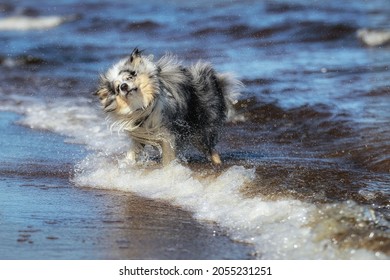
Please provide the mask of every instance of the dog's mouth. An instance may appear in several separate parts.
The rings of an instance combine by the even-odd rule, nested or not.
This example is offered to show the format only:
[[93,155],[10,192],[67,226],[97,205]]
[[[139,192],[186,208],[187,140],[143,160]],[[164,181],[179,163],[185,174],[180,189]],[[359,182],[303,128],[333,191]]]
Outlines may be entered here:
[[136,92],[139,89],[136,86],[128,84],[129,83],[124,82],[120,84],[118,84],[117,88],[117,92],[118,94],[127,98],[130,95]]

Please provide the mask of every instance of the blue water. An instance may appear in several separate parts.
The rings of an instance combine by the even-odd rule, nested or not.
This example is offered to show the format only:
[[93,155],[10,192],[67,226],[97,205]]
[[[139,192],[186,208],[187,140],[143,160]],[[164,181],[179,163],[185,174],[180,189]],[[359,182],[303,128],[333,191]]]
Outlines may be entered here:
[[[340,110],[357,111],[358,117],[360,112],[366,110],[365,105],[354,100],[356,95],[378,88],[388,87],[390,54],[387,48],[364,49],[354,33],[359,29],[367,27],[382,28],[388,25],[390,12],[386,1],[328,1],[324,2],[290,1],[245,1],[226,3],[222,1],[192,1],[183,3],[179,1],[147,1],[141,5],[133,4],[123,1],[106,2],[102,1],[89,1],[81,3],[74,1],[39,1],[35,4],[19,1],[17,7],[10,2],[8,9],[3,8],[3,16],[30,14],[39,15],[55,15],[68,17],[69,21],[56,28],[46,30],[14,32],[6,31],[0,34],[3,46],[0,57],[14,59],[23,56],[32,56],[43,61],[33,74],[46,79],[74,78],[82,83],[67,95],[79,90],[93,90],[96,73],[104,71],[114,60],[127,54],[136,46],[158,56],[170,51],[190,63],[199,59],[211,60],[219,70],[234,72],[241,78],[251,80],[259,78],[275,81],[266,87],[267,93],[266,98],[288,107],[295,107],[307,104],[325,103]],[[263,98],[264,87],[248,87],[248,93]],[[287,91],[295,98],[286,98]]]

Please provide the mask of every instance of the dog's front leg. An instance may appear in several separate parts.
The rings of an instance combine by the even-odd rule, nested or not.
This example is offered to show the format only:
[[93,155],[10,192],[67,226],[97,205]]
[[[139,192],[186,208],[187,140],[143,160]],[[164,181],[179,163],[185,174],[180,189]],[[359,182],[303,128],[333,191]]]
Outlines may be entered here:
[[133,140],[132,146],[131,147],[127,153],[126,156],[126,160],[129,164],[130,163],[134,164],[138,162],[140,155],[141,152],[143,147],[141,143],[138,142]]
[[174,160],[175,160],[176,156],[175,151],[175,142],[172,136],[167,138],[168,139],[162,140],[161,144],[162,154],[162,162],[163,166],[166,166]]

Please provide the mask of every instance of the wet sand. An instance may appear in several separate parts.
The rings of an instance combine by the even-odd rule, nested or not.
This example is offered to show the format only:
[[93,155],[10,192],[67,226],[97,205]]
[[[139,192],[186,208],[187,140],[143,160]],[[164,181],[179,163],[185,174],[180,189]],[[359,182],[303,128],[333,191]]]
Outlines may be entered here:
[[63,137],[51,133],[32,130],[15,124],[20,117],[14,113],[0,112],[1,145],[0,156],[0,237],[2,241],[0,245],[0,259],[157,259],[250,259],[251,246],[231,241],[217,225],[195,221],[189,213],[166,203],[141,198],[129,193],[74,187],[71,182],[74,164],[87,154],[82,146],[66,144]]

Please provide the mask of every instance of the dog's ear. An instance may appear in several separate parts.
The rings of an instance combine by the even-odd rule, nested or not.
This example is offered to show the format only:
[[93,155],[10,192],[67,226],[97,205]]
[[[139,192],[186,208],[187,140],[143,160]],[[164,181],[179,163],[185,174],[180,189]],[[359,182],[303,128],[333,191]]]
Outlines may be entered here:
[[106,87],[99,87],[93,94],[93,95],[98,96],[100,100],[104,100],[109,94],[109,89]]
[[142,51],[141,51],[137,48],[135,48],[130,55],[130,56],[127,62],[130,64],[134,63],[139,62],[139,59],[140,61]]
[[100,78],[100,83],[98,87],[93,94],[94,95],[98,97],[103,105],[107,98],[113,90],[110,84],[105,75],[101,75]]
[[99,84],[97,88],[92,93],[92,95],[97,96],[98,96],[100,100],[106,98],[109,92],[108,87],[109,89],[109,83],[106,76],[103,74],[101,74],[100,77]]

